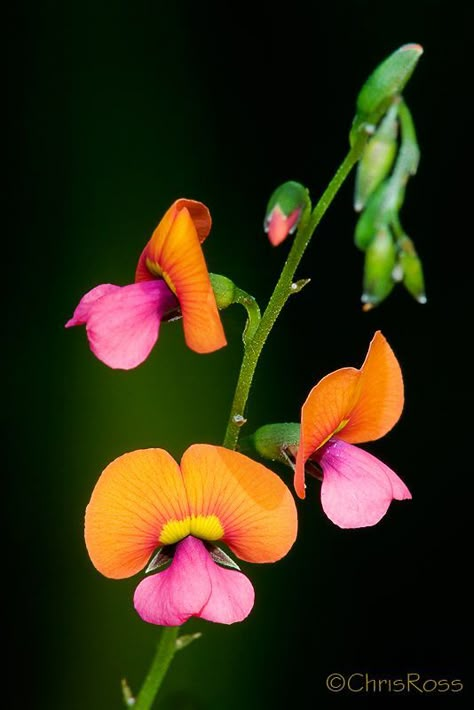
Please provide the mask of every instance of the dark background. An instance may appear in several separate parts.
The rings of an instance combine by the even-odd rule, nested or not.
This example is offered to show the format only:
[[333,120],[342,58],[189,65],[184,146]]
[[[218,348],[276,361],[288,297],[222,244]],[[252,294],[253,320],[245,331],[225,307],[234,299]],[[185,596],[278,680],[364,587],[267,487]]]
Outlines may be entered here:
[[[342,365],[360,366],[375,329],[383,330],[401,362],[406,381],[406,406],[400,423],[386,438],[367,447],[398,471],[413,493],[413,502],[394,503],[380,525],[360,531],[339,531],[321,512],[316,485],[300,506],[300,536],[289,556],[276,566],[244,566],[256,589],[256,607],[247,622],[226,629],[195,620],[186,625],[204,637],[177,657],[162,689],[162,708],[218,710],[425,704],[427,695],[331,694],[324,685],[329,672],[364,673],[391,679],[416,671],[425,677],[468,680],[465,650],[469,614],[467,520],[472,504],[467,491],[472,476],[469,335],[472,325],[472,260],[466,251],[472,232],[472,189],[462,198],[471,123],[472,59],[466,42],[472,14],[459,2],[333,2],[323,6],[292,1],[284,11],[270,5],[139,2],[20,3],[6,15],[9,128],[4,135],[9,185],[3,262],[7,281],[4,311],[6,405],[4,410],[7,498],[5,550],[14,562],[4,588],[7,601],[3,611],[12,632],[3,682],[15,701],[12,707],[57,710],[120,708],[119,679],[125,676],[137,690],[151,659],[159,630],[140,621],[130,603],[136,579],[116,582],[100,577],[86,555],[82,534],[83,512],[97,477],[108,462],[126,450],[161,445],[178,457],[191,442],[221,442],[241,354],[242,313],[236,308],[222,314],[230,347],[204,358],[185,349],[180,326],[164,326],[158,346],[144,365],[129,373],[110,371],[89,353],[83,330],[63,330],[81,294],[99,282],[130,283],[140,250],[169,204],[180,195],[205,201],[214,216],[214,229],[204,249],[210,270],[228,275],[265,304],[289,247],[271,249],[261,229],[265,206],[272,189],[289,178],[305,183],[316,200],[344,156],[357,91],[374,66],[402,43],[419,42],[426,50],[404,94],[415,118],[423,156],[418,174],[410,183],[402,218],[425,264],[428,304],[420,307],[399,287],[380,308],[363,315],[360,306],[362,256],[351,242],[355,220],[351,205],[353,177],[344,186],[317,233],[297,274],[313,282],[288,304],[264,351],[249,406],[249,431],[269,421],[296,420],[306,393],[321,376]],[[429,697],[431,707],[461,707],[468,697],[466,691]]]

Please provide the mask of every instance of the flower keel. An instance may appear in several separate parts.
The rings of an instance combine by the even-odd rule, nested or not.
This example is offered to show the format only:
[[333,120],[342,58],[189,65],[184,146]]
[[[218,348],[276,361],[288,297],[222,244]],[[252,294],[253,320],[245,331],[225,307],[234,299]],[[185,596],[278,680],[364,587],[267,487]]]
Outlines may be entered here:
[[392,500],[402,500],[411,499],[411,494],[407,487],[395,472],[374,456],[358,447],[340,440],[332,439],[319,451],[316,459],[323,471],[321,491],[321,503],[324,511],[331,521],[342,528],[357,528],[375,525],[385,515]]
[[146,578],[137,587],[134,597],[135,609],[143,620],[150,623],[168,626],[180,625],[193,616],[217,623],[228,624],[239,622],[246,618],[252,609],[254,602],[254,590],[249,580],[242,573],[235,570],[225,569],[216,564],[202,541],[190,536],[178,543],[170,568]]

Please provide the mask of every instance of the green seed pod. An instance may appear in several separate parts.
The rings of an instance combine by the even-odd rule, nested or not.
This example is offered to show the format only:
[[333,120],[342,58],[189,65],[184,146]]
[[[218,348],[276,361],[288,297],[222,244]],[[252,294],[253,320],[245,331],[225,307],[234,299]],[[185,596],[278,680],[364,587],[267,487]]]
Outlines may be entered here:
[[357,112],[352,125],[350,136],[351,145],[355,144],[362,131],[366,134],[371,132],[378,123],[381,117],[386,111],[394,97],[402,92],[423,52],[423,48],[418,44],[406,44],[399,48],[380,64],[369,77],[359,93],[356,104]]
[[414,122],[410,112],[406,104],[402,99],[399,106],[399,114],[402,138],[401,144],[400,155],[403,170],[408,175],[415,175],[417,171],[420,158],[420,150],[418,144]]
[[365,205],[370,196],[387,176],[391,170],[397,150],[398,115],[398,102],[395,102],[390,108],[374,134],[365,147],[359,163],[356,177],[354,203],[355,210],[360,211]]
[[363,290],[362,301],[364,305],[364,310],[369,310],[383,301],[390,293],[394,285],[394,280],[392,275],[396,262],[396,248],[389,230],[384,227],[378,231],[374,239],[367,249],[366,254],[364,267]]
[[416,252],[414,245],[411,239],[406,237],[398,244],[401,248],[399,255],[399,262],[403,275],[403,284],[408,291],[418,302],[423,304],[427,302],[425,291],[425,287],[422,263]]
[[357,112],[366,116],[369,120],[375,115],[382,114],[394,96],[401,93],[410,78],[424,49],[418,44],[407,44],[400,47],[379,65],[369,77],[363,86],[357,98]]
[[354,236],[355,245],[362,251],[366,251],[378,232],[382,229],[387,229],[386,225],[389,223],[391,214],[388,213],[385,207],[386,192],[388,187],[388,181],[384,181],[370,197],[357,223]]

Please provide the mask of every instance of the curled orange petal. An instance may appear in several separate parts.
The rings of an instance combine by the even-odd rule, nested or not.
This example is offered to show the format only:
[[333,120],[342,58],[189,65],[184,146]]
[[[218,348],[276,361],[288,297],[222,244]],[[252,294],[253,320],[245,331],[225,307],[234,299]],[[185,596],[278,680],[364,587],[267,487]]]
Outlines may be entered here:
[[273,562],[284,556],[290,549],[296,537],[297,527],[296,507],[290,491],[280,478],[267,468],[242,454],[217,446],[200,444],[191,446],[182,457],[181,466],[191,513],[194,517],[215,515],[223,526],[223,541],[242,559],[252,562]]
[[208,207],[201,202],[184,198],[180,198],[173,203],[162,218],[140,256],[135,275],[135,281],[152,280],[161,274],[161,267],[159,263],[159,256],[162,250],[163,244],[169,233],[174,221],[179,213],[183,208],[187,209],[191,217],[200,243],[206,239],[210,232],[212,224],[211,216]]
[[178,298],[182,315],[186,343],[192,349],[200,353],[212,352],[226,345],[226,340],[200,242],[207,234],[210,227],[210,215],[203,204],[186,200],[178,200],[167,212],[158,226],[140,258],[136,273],[136,280],[160,277],[164,279],[170,288]]
[[295,489],[299,497],[305,498],[304,473],[305,463],[310,456],[333,436],[349,443],[360,443],[377,439],[387,433],[397,422],[403,409],[404,397],[403,379],[397,359],[382,333],[377,330],[370,344],[366,358],[360,370],[352,368],[343,368],[327,375],[312,389],[302,408],[301,430],[296,462],[294,482]]
[[378,439],[390,431],[399,419],[403,410],[404,400],[404,390],[403,379],[399,363],[387,341],[380,331],[377,331],[370,344],[366,358],[360,370],[361,382],[359,397],[351,413],[349,421],[337,437],[349,443],[360,443]]
[[304,475],[304,466],[307,459],[332,436],[333,436],[349,417],[359,396],[360,386],[360,371],[354,368],[345,367],[335,371],[322,378],[310,392],[302,408],[300,440],[297,453],[294,484],[296,492],[300,498],[305,498]]
[[188,210],[195,227],[200,243],[201,243],[206,239],[210,232],[212,224],[211,216],[208,207],[201,202],[184,198],[181,198],[175,201],[174,206],[177,212],[184,208]]
[[160,533],[169,521],[175,519],[182,520],[190,515],[182,476],[178,465],[170,455],[162,449],[146,449],[124,454],[108,465],[101,475],[93,491],[85,516],[85,539],[88,552],[95,567],[107,577],[118,579],[133,575],[145,566],[154,550],[160,545]]

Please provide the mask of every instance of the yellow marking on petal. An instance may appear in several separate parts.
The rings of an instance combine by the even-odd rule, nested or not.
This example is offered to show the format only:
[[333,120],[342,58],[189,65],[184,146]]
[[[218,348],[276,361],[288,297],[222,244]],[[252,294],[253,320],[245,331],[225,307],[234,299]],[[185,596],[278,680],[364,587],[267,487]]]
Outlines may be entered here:
[[153,261],[147,257],[145,261],[147,269],[154,275],[161,278],[162,276],[162,271],[159,265],[154,261]]
[[335,430],[331,436],[334,436],[344,428],[348,423],[350,419],[351,418],[345,418],[347,419],[343,419],[339,425]]
[[371,341],[367,355],[360,371],[360,391],[352,411],[345,413],[351,419],[340,438],[347,442],[356,444],[375,440],[380,438],[393,428],[400,417],[403,409],[404,399],[404,391],[403,378],[399,364],[395,355],[382,333],[378,330]]
[[327,436],[317,448],[316,450],[317,450],[323,446],[334,436],[339,432],[348,424],[349,420],[349,418],[342,420],[340,424],[338,426],[331,434]]
[[175,286],[169,275],[166,271],[162,271],[162,274],[163,278],[171,290],[175,295],[177,295],[177,291]]
[[203,444],[194,444],[182,455],[181,468],[190,514],[198,517],[212,512],[224,528],[223,541],[241,559],[251,562],[274,562],[286,554],[296,538],[297,522],[296,508],[292,495],[281,479],[264,466],[241,454],[221,447]]
[[200,515],[196,516],[192,515],[180,520],[171,520],[166,523],[162,529],[159,539],[160,544],[169,545],[176,543],[190,535],[200,539],[211,541],[218,540],[222,538],[224,534],[224,529],[219,519],[216,515],[210,515],[206,516]]
[[176,288],[171,279],[168,273],[162,269],[158,262],[153,261],[146,257],[146,267],[153,275],[164,279],[166,283],[174,294],[177,295]]

